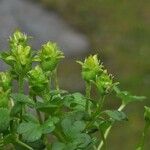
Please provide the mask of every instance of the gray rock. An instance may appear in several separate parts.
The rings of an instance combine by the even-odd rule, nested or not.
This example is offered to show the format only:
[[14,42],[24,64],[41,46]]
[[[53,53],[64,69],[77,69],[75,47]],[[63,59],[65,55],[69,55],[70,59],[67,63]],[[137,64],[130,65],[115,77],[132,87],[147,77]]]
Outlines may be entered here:
[[0,0],[0,45],[1,49],[6,49],[7,41],[8,36],[17,28],[18,28],[30,35],[34,37],[32,40],[33,47],[36,48],[40,48],[40,45],[45,42],[49,40],[57,42],[60,46],[64,52],[66,56],[72,57],[73,56],[79,56],[86,53],[88,49],[89,46],[87,38],[83,35],[79,33],[72,28],[63,20],[59,17],[56,13],[45,10],[41,5],[25,0]]

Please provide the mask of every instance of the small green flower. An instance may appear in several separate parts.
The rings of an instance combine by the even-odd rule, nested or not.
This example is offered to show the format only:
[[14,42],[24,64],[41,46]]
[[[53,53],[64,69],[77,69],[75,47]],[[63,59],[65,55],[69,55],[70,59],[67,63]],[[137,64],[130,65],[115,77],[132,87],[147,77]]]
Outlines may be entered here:
[[95,83],[97,87],[99,92],[103,95],[104,95],[110,92],[111,91],[113,86],[114,86],[113,81],[113,77],[107,73],[107,69],[106,71],[105,69],[101,75],[96,77],[96,79]]
[[31,88],[34,92],[40,92],[44,91],[47,86],[48,82],[48,80],[46,76],[41,68],[42,67],[36,66],[35,68],[30,71],[29,70],[28,76],[29,80],[29,84]]
[[145,106],[145,108],[144,106],[145,110],[144,117],[146,122],[150,124],[150,107]]
[[43,45],[42,44],[41,52],[40,50],[38,57],[37,55],[38,61],[40,61],[41,66],[44,71],[52,71],[54,70],[61,59],[65,57],[64,56],[63,52],[60,51],[59,48],[56,43],[49,42],[47,43]]
[[0,87],[5,91],[9,90],[10,89],[11,89],[12,80],[11,75],[7,72],[0,72]]
[[10,48],[16,47],[16,46],[21,44],[22,45],[27,45],[27,42],[29,38],[26,34],[23,33],[18,30],[15,32],[14,33],[12,36],[10,36],[9,40]]
[[103,70],[102,68],[103,68],[102,64],[100,64],[100,62],[97,57],[97,55],[92,56],[91,54],[89,57],[84,60],[84,62],[78,61],[77,62],[82,65],[82,77],[85,81],[89,82],[91,81],[95,81],[96,77],[97,76],[101,74]]

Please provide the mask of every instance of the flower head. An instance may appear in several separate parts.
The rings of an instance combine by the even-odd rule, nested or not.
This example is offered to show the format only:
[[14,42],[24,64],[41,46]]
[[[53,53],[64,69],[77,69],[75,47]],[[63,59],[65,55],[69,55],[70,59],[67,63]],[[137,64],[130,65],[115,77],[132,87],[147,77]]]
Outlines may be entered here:
[[34,92],[39,92],[43,91],[46,87],[47,83],[48,85],[48,80],[42,69],[38,66],[35,67],[35,68],[28,72],[29,84],[31,88]]
[[27,45],[27,42],[29,37],[25,34],[21,32],[18,30],[15,32],[14,32],[12,36],[10,36],[9,40],[10,48],[12,48],[16,46],[21,44],[22,45]]
[[92,56],[91,54],[89,57],[84,60],[84,62],[78,61],[77,62],[82,65],[82,76],[84,80],[88,82],[93,81],[96,79],[96,76],[102,73],[102,69],[103,67],[100,63],[100,62],[97,57],[97,55]]
[[104,95],[110,92],[111,91],[114,84],[113,83],[113,79],[112,75],[108,74],[107,71],[108,70],[104,70],[102,74],[101,75],[96,77],[96,79],[95,83],[97,87],[99,92],[103,95]]
[[43,45],[42,46],[41,51],[40,51],[38,56],[41,66],[44,71],[52,71],[54,70],[61,59],[64,58],[63,52],[60,51],[59,48],[56,43],[49,42]]

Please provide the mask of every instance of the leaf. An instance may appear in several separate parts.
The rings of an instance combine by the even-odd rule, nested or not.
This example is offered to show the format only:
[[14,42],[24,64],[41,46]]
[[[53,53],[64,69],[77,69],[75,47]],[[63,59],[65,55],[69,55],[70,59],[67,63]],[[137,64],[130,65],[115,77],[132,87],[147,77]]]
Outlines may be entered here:
[[85,109],[86,102],[86,98],[80,93],[74,93],[72,94],[68,94],[64,99],[64,105],[71,109],[79,111],[84,111]]
[[114,86],[114,91],[116,92],[117,96],[118,97],[122,100],[124,104],[127,104],[131,102],[140,101],[142,101],[147,98],[144,96],[139,96],[131,95],[129,92],[125,91],[120,91],[120,89],[116,86]]
[[74,139],[78,146],[78,148],[82,149],[88,146],[91,142],[91,138],[88,134],[84,133],[82,133],[79,135]]
[[12,108],[10,114],[12,117],[17,116],[22,110],[22,104],[18,103],[16,103]]
[[116,110],[112,111],[110,110],[106,110],[105,113],[111,118],[117,121],[128,120],[126,115],[124,115],[126,114],[121,111]]
[[46,120],[42,126],[42,128],[43,132],[42,130],[43,134],[47,134],[52,132],[52,130],[53,132],[55,128],[55,124],[59,122],[59,118],[55,117],[52,117],[50,116],[47,121]]
[[34,101],[28,97],[29,96],[19,93],[14,93],[16,94],[11,94],[12,99],[17,103],[18,102],[22,104],[26,104],[32,107],[35,105]]
[[6,108],[0,108],[0,133],[8,129],[10,120],[10,113],[8,109]]
[[55,104],[52,104],[52,103],[48,101],[49,102],[43,102],[45,103],[41,102],[37,102],[35,106],[37,110],[39,110],[46,113],[53,113],[51,112],[55,113],[54,112],[59,106]]
[[65,144],[60,142],[54,142],[52,145],[52,150],[64,150],[65,146]]
[[23,139],[28,142],[33,142],[41,138],[42,134],[42,129],[40,125],[40,124],[32,122],[24,122],[20,124],[17,131],[18,131],[19,134],[22,134]]
[[29,122],[39,123],[38,119],[34,116],[31,114],[26,114],[22,116],[24,121]]
[[63,129],[64,134],[69,137],[73,138],[74,137],[84,130],[85,126],[86,126],[84,122],[82,121],[73,121],[69,118],[68,117],[64,119],[63,118],[61,125]]

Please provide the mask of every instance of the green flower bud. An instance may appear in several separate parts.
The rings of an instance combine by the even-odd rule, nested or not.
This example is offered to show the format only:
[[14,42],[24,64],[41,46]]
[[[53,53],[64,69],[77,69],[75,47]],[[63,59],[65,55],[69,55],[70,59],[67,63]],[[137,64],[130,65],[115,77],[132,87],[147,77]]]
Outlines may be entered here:
[[145,108],[144,106],[145,110],[144,117],[146,122],[150,124],[150,107],[145,106]]
[[21,44],[22,45],[27,45],[28,37],[27,35],[17,30],[15,33],[14,31],[14,33],[9,39],[9,43],[11,48],[16,47],[16,46]]
[[19,45],[14,49],[12,51],[13,55],[15,58],[16,63],[20,64],[24,66],[29,63],[30,63],[31,59],[31,47],[29,46],[25,46],[25,47],[21,45]]
[[92,55],[90,56],[84,60],[84,62],[77,61],[78,63],[82,65],[82,78],[86,81],[88,82],[93,81],[96,79],[96,76],[101,74],[102,73],[102,69],[103,67],[100,63],[100,62],[97,57],[97,55],[92,56]]
[[96,79],[95,83],[98,89],[98,91],[102,94],[100,95],[105,95],[109,93],[111,91],[114,84],[113,85],[113,80],[111,79],[113,79],[111,75],[108,74],[106,70],[105,69],[101,75],[96,77]]
[[6,91],[10,89],[11,89],[11,85],[12,81],[11,75],[7,72],[0,72],[0,87],[5,91]]
[[28,76],[29,80],[29,84],[31,88],[34,92],[40,92],[44,91],[48,83],[48,79],[41,68],[38,66],[35,67],[35,68],[30,71],[29,70]]
[[45,44],[44,44],[41,49],[41,51],[40,51],[38,56],[39,58],[39,60],[41,64],[42,69],[45,71],[52,71],[54,70],[61,59],[65,57],[64,56],[63,54],[59,49],[59,48],[56,43],[49,42]]

